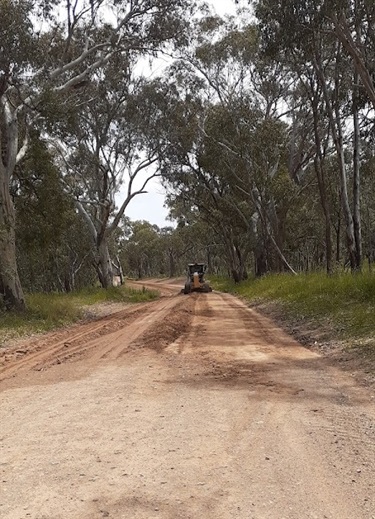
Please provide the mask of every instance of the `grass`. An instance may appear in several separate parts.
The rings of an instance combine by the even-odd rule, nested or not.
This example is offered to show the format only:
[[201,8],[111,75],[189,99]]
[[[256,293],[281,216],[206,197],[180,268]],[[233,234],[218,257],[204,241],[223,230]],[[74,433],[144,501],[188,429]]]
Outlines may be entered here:
[[111,302],[138,303],[152,300],[158,297],[158,292],[144,289],[138,290],[124,286],[120,287],[112,287],[107,290],[99,288],[91,288],[67,294],[63,293],[53,293],[49,294],[39,293],[26,295],[27,310],[24,314],[0,312],[0,345],[10,339],[46,331],[76,322],[84,317],[84,307],[100,303]]
[[84,305],[90,305],[105,302],[115,302],[136,303],[149,301],[157,298],[159,294],[155,291],[149,290],[144,287],[141,289],[133,289],[125,285],[120,287],[112,287],[106,290],[95,288],[90,288],[68,294],[65,296],[77,305],[81,306]]
[[350,341],[355,347],[362,344],[375,356],[375,275],[369,272],[355,275],[347,274],[337,274],[330,277],[323,273],[303,274],[296,276],[285,274],[269,275],[259,279],[252,279],[237,285],[227,279],[217,278],[213,280],[216,289],[237,294],[254,303],[261,303],[270,302],[277,303],[282,310],[286,318],[291,321],[305,319],[311,321],[316,325],[329,326],[338,338]]

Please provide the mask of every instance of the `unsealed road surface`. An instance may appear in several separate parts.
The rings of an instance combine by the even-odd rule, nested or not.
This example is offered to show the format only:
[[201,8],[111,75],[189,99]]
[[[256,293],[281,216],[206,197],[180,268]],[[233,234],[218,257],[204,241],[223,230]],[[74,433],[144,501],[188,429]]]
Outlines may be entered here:
[[180,285],[154,283],[163,290],[159,301],[129,307],[109,316],[35,339],[2,351],[0,381],[0,518],[5,519],[149,519],[153,518],[212,519],[375,519],[375,404],[373,391],[356,385],[352,377],[329,366],[325,359],[299,345],[272,323],[232,296],[221,293],[178,295]]

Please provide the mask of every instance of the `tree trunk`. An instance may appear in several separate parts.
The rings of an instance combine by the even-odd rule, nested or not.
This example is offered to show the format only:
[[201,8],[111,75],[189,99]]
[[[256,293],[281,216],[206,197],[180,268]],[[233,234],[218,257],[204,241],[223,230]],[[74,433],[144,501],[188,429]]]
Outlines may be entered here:
[[247,279],[247,275],[245,263],[246,263],[246,258],[247,254],[242,253],[240,248],[236,245],[235,246],[235,251],[238,261],[238,269],[240,280],[241,281]]
[[105,239],[103,239],[98,246],[98,262],[100,273],[100,280],[102,287],[106,289],[113,286],[113,278],[112,263],[109,252],[108,245]]
[[[339,211],[337,220],[336,239],[336,263],[339,264],[341,260],[341,211]],[[341,206],[341,201],[340,203],[340,208]]]
[[[345,224],[347,251],[349,256],[350,266],[352,271],[356,270],[356,256],[353,217],[351,211],[348,194],[346,169],[345,164],[341,118],[339,103],[339,71],[336,69],[335,84],[335,95],[333,105],[329,94],[326,81],[320,60],[320,56],[315,56],[315,60],[314,64],[322,87],[333,139],[337,155],[338,164],[340,175],[340,183],[342,207]],[[337,54],[337,61],[339,58],[339,48]]]
[[176,269],[175,264],[175,260],[173,250],[169,250],[169,277],[171,278],[175,277]]
[[227,243],[226,249],[228,261],[230,268],[231,275],[234,281],[238,283],[244,280],[246,271],[245,264],[246,254],[245,258],[241,251],[239,247],[234,243],[232,238],[224,239]]
[[314,161],[315,170],[317,175],[318,184],[320,196],[320,199],[323,211],[325,224],[325,229],[326,269],[327,274],[332,274],[332,251],[333,249],[332,244],[331,223],[331,219],[324,181],[324,176],[322,163],[320,158],[316,158]]
[[254,255],[255,259],[255,275],[256,277],[260,277],[266,275],[268,271],[267,260],[265,252],[265,247],[262,245],[256,247]]
[[[362,258],[362,243],[361,220],[360,193],[360,133],[358,107],[358,87],[355,86],[353,93],[353,115],[354,131],[353,154],[353,215],[354,233],[356,254],[356,269],[360,271]],[[358,73],[354,73],[354,86],[357,85],[359,80]]]
[[69,268],[67,268],[64,277],[64,288],[66,293],[68,293],[72,292],[73,288],[72,273],[71,273]]
[[121,262],[119,257],[117,254],[116,259],[117,263],[117,267],[120,279],[120,284],[123,285],[124,283],[124,274]]
[[284,255],[282,251],[277,244],[275,239],[273,236],[271,231],[269,227],[269,221],[267,217],[265,212],[263,211],[261,202],[260,198],[256,189],[252,189],[252,199],[256,208],[261,222],[262,222],[264,231],[266,235],[270,241],[276,253],[278,258],[282,261],[280,263],[284,265],[286,270],[291,272],[292,274],[297,275],[296,271],[293,268],[288,262]]
[[2,163],[0,166],[0,281],[5,305],[8,310],[25,311],[25,300],[19,277],[16,260],[15,229],[15,212],[13,203],[10,194],[8,176]]
[[316,98],[314,98],[313,103],[314,133],[316,149],[316,157],[314,161],[315,170],[317,177],[319,191],[321,204],[323,211],[325,223],[325,235],[326,257],[326,268],[327,274],[332,274],[332,245],[331,222],[330,210],[327,195],[325,183],[323,164],[324,159],[322,154],[321,141],[318,125],[318,119],[319,121],[317,102]]
[[341,123],[339,119],[338,109],[336,115],[336,120],[338,132],[338,142],[337,151],[340,174],[341,182],[341,198],[344,218],[345,222],[346,240],[351,270],[354,271],[358,269],[355,243],[354,230],[354,223],[349,201],[347,185],[347,179],[343,146]]

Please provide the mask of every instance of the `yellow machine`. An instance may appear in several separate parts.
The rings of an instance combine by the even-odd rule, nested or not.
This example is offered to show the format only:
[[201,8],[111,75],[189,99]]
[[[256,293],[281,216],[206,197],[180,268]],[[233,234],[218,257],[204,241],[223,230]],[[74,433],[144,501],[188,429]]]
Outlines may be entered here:
[[209,284],[205,281],[204,277],[207,266],[203,263],[192,263],[188,264],[187,275],[187,279],[184,287],[181,291],[185,294],[188,294],[194,291],[201,292],[211,292],[212,290]]

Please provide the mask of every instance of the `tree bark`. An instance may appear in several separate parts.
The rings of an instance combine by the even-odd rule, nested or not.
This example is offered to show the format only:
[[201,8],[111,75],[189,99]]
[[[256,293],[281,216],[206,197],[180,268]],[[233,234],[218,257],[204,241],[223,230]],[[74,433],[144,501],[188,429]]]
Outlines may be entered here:
[[[337,155],[338,165],[340,176],[341,197],[343,213],[345,221],[346,239],[347,249],[351,270],[355,271],[357,267],[356,262],[356,256],[353,218],[350,206],[348,194],[346,169],[345,164],[341,118],[339,104],[339,83],[338,70],[335,71],[335,96],[333,104],[329,95],[325,76],[321,65],[319,56],[315,56],[314,63],[317,74],[320,81],[324,96],[325,102],[333,139]],[[339,54],[339,48],[337,51],[337,61]]]
[[0,283],[3,294],[4,302],[7,310],[12,310],[23,311],[26,309],[24,296],[18,273],[16,258],[15,225],[15,212],[13,202],[10,195],[8,175],[4,166],[0,163]]
[[347,180],[343,147],[342,142],[342,137],[341,122],[337,113],[336,116],[336,120],[338,127],[338,146],[337,151],[341,182],[341,197],[344,217],[345,219],[345,225],[347,249],[351,270],[354,271],[358,269],[355,243],[354,230],[354,224],[349,201],[347,185]]
[[284,255],[282,251],[279,247],[269,227],[269,221],[266,214],[263,210],[261,201],[258,193],[255,187],[252,191],[252,198],[260,219],[263,225],[264,231],[266,235],[269,239],[277,255],[281,262],[281,264],[285,266],[285,269],[295,275],[297,275],[297,273],[289,263]]
[[98,267],[100,272],[99,277],[102,287],[106,289],[113,286],[113,278],[112,263],[109,252],[108,245],[105,239],[101,239],[103,240],[98,244]]
[[220,225],[220,233],[222,237],[223,241],[225,245],[225,254],[230,275],[237,284],[243,280],[242,275],[242,268],[239,254],[237,249],[230,232],[231,231],[227,232],[227,229]]
[[18,272],[16,254],[15,225],[15,208],[10,193],[10,183],[17,161],[24,156],[26,149],[25,143],[20,150],[18,149],[19,141],[18,114],[16,109],[3,96],[0,100],[1,103],[0,108],[0,283],[5,305],[8,310],[24,311],[26,309],[25,300]]
[[[343,211],[339,210],[337,216],[336,238],[336,262],[337,266],[340,263],[341,259],[341,237],[342,217],[342,212]],[[341,196],[339,193],[338,195],[340,199],[340,209],[342,206],[341,200]]]
[[267,260],[265,252],[265,248],[262,244],[260,247],[257,247],[254,253],[255,263],[255,276],[257,277],[261,277],[267,274],[268,270],[267,264]]
[[326,257],[326,268],[327,274],[332,274],[332,245],[331,222],[330,210],[326,190],[323,165],[323,158],[321,144],[321,140],[318,125],[318,111],[316,98],[312,101],[314,125],[314,133],[316,149],[316,157],[314,161],[314,165],[317,178],[321,204],[323,211],[325,223],[325,235]]
[[353,38],[353,35],[345,17],[341,14],[340,21],[336,16],[332,18],[335,28],[335,32],[338,38],[349,55],[351,56],[357,75],[361,77],[362,82],[370,101],[375,109],[375,87],[370,71],[367,66],[361,48],[361,43],[356,43]]
[[[362,259],[362,241],[361,218],[360,182],[360,143],[361,145],[360,135],[358,105],[358,87],[355,86],[353,92],[353,122],[354,128],[353,151],[353,215],[354,233],[356,253],[356,269],[360,271]],[[354,85],[358,85],[358,73],[355,71],[354,78]]]
[[169,260],[169,277],[171,278],[175,277],[176,269],[174,253],[172,249],[171,248],[168,252]]

